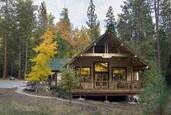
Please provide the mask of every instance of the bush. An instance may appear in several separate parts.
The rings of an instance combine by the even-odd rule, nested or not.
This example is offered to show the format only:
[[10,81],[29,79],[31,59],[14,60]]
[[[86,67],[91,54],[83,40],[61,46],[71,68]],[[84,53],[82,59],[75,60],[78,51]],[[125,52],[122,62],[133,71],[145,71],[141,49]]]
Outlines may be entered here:
[[60,86],[55,86],[51,88],[52,90],[52,94],[57,97],[65,99],[68,99],[69,97],[69,92],[65,91],[67,90],[65,89]]

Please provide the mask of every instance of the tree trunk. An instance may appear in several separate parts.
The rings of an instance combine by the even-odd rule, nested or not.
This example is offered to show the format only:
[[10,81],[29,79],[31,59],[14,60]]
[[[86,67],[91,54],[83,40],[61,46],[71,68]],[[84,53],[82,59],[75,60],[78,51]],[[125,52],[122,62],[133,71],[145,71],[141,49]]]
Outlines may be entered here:
[[72,98],[71,89],[69,89],[69,104],[71,107],[72,103]]
[[164,108],[160,107],[159,106],[160,115],[165,115],[165,113]]
[[156,28],[156,61],[159,67],[160,67],[160,40],[159,36],[160,38],[159,33],[159,0],[154,0],[154,6],[155,14]]
[[1,78],[6,79],[7,77],[7,38],[4,38],[4,60],[3,73],[3,77]]
[[26,40],[26,45],[25,58],[25,62],[24,75],[24,80],[25,78],[25,77],[27,73],[27,69],[28,65],[27,67],[28,61],[28,40]]
[[[7,36],[8,38],[7,34],[8,30],[7,23],[9,22],[5,21],[6,23],[6,28],[4,29],[6,29],[5,33],[4,42],[4,57],[3,70],[3,74],[2,78],[5,79],[7,76]],[[5,20],[7,20],[8,14],[8,0],[6,0],[5,3],[6,4],[5,9]]]
[[21,46],[19,46],[19,58],[18,56],[19,60],[17,61],[19,61],[18,68],[18,78],[21,79]]
[[59,74],[55,73],[55,86],[59,85],[57,84],[58,82],[58,75]]

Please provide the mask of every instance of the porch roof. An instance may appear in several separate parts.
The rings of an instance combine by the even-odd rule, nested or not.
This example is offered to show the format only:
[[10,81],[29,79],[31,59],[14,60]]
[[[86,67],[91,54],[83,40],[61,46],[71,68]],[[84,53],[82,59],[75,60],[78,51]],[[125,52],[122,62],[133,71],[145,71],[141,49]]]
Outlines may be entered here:
[[70,63],[68,62],[72,59],[68,58],[56,58],[52,59],[50,63],[50,67],[52,71],[61,71],[63,68],[65,64]]

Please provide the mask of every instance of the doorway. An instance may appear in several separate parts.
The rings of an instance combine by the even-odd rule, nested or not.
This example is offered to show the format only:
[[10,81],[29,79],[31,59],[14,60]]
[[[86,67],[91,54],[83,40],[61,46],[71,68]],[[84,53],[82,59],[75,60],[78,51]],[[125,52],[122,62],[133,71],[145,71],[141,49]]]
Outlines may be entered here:
[[109,63],[107,62],[96,62],[94,65],[94,87],[97,88],[103,88],[101,89],[109,88]]

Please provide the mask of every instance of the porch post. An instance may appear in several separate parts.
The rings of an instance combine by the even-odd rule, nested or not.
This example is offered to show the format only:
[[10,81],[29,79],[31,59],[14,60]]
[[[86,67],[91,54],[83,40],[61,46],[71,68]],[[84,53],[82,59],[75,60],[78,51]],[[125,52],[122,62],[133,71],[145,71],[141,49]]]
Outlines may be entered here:
[[132,90],[133,88],[133,58],[131,58],[131,86],[130,84]]

